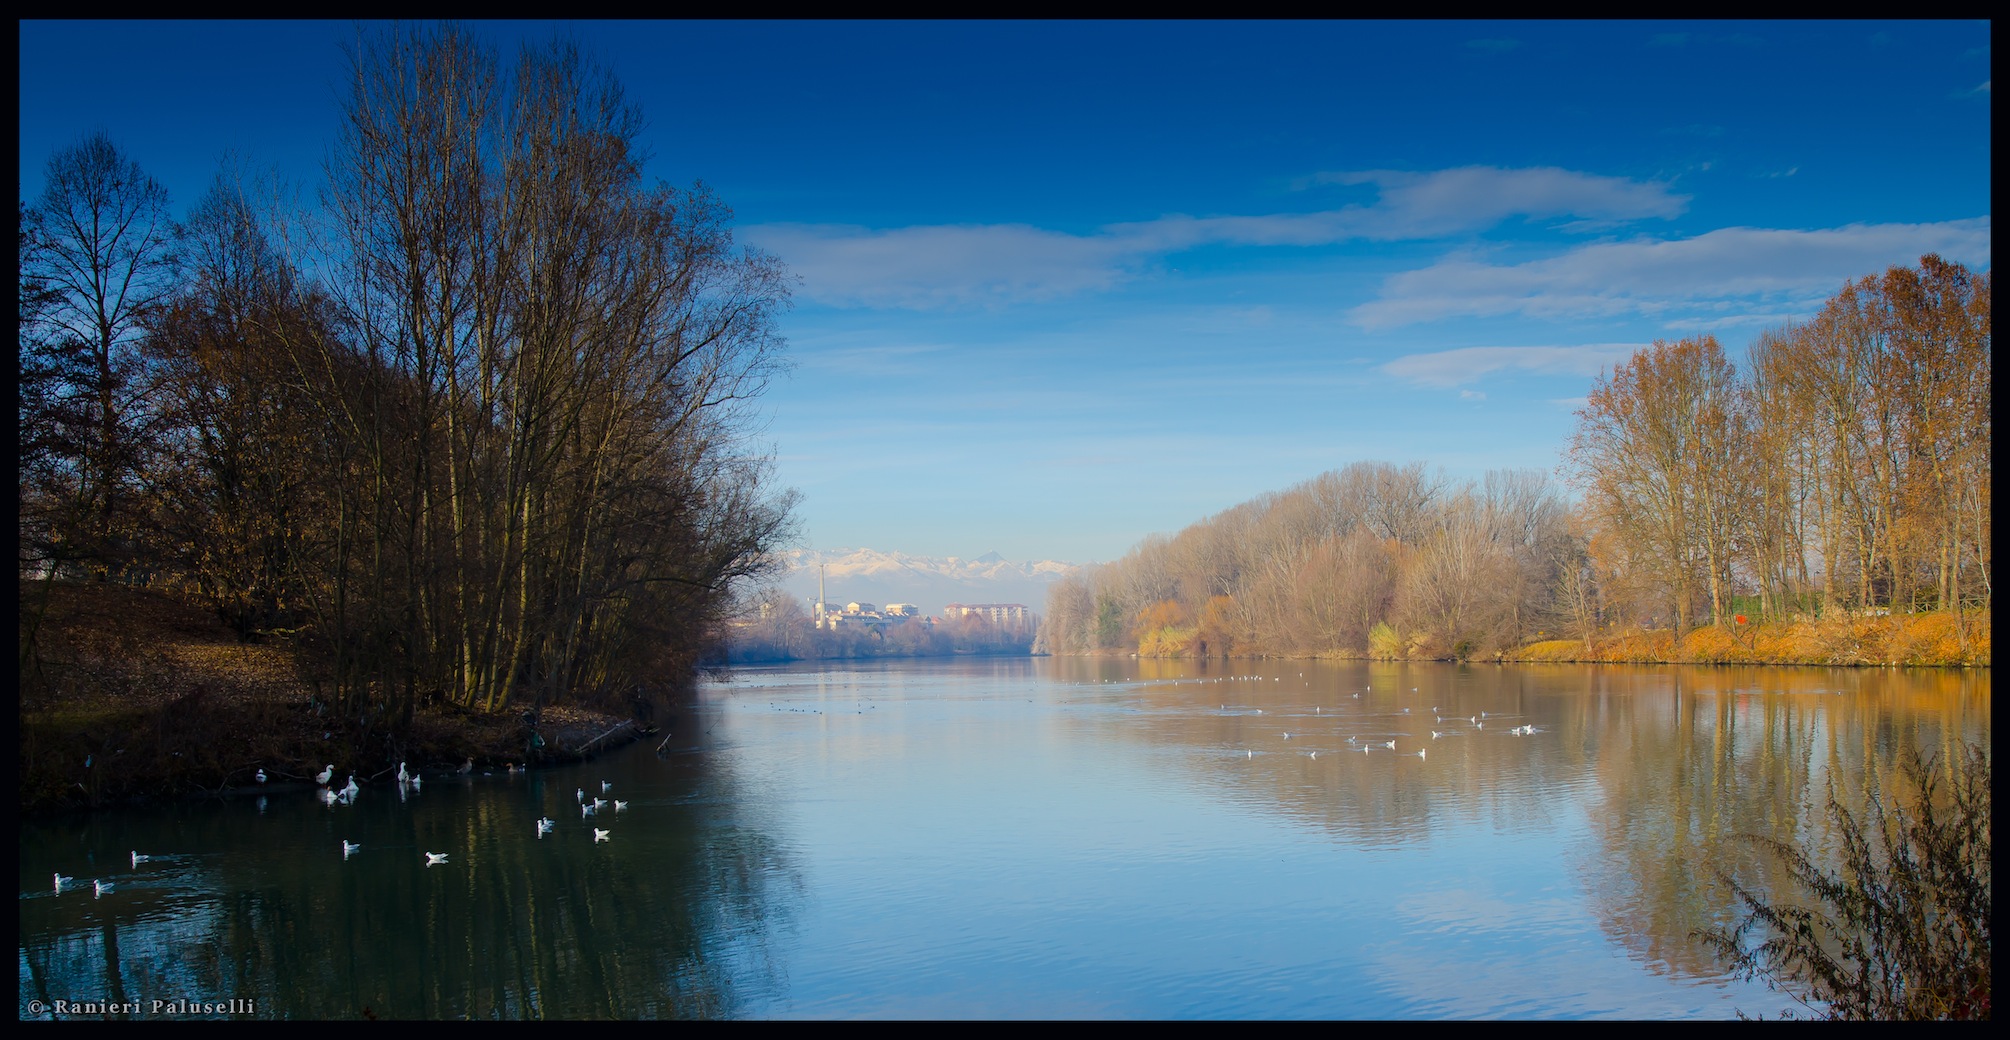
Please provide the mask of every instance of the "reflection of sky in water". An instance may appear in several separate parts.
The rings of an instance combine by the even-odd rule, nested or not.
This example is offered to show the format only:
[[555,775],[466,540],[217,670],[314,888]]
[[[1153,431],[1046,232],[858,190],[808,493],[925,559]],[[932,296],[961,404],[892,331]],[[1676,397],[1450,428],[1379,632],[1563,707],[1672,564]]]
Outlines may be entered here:
[[[239,802],[100,816],[80,829],[24,827],[24,879],[76,866],[78,851],[119,867],[120,894],[101,902],[23,884],[22,990],[101,978],[111,920],[128,989],[203,994],[237,978],[298,1018],[343,1014],[388,994],[394,1014],[585,1017],[1174,1018],[1724,1018],[1793,1006],[1757,984],[1727,983],[1700,967],[1688,932],[1723,907],[1697,859],[1736,830],[1810,819],[1808,785],[1849,773],[1867,732],[1987,734],[1987,689],[1912,695],[1883,680],[1816,697],[1654,672],[1238,663],[1227,675],[1160,662],[982,659],[743,671],[673,725],[680,750],[660,759],[641,744],[584,767],[486,783],[442,784],[409,803],[380,793],[341,813],[279,801],[265,814]],[[633,801],[609,845],[583,844],[573,790],[608,775]],[[461,962],[420,993],[398,988],[423,960],[380,965],[352,947],[413,943]],[[458,840],[453,871],[396,860]],[[129,847],[195,850],[133,871],[123,860]],[[540,843],[530,821],[549,812],[564,832]],[[364,842],[364,859],[345,863],[334,850],[345,836]],[[1370,734],[1399,746],[1358,751]]]

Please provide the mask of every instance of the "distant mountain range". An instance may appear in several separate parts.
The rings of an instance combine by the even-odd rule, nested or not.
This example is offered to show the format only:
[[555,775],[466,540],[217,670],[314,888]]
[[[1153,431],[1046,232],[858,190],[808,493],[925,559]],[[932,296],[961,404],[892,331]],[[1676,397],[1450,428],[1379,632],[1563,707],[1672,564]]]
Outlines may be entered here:
[[796,550],[783,554],[791,569],[779,584],[807,606],[817,594],[819,564],[824,568],[825,588],[829,603],[870,602],[881,608],[892,602],[914,604],[925,614],[939,615],[947,603],[1021,603],[1037,612],[1044,612],[1047,590],[1055,580],[1075,569],[1076,565],[1055,561],[1012,563],[993,551],[975,558],[918,556],[870,549]]

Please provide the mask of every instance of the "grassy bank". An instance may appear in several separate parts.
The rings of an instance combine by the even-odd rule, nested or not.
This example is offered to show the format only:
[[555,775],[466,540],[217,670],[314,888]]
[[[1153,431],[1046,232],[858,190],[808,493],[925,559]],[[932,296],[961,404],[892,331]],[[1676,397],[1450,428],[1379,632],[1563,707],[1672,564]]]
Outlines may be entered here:
[[1987,667],[1990,663],[1990,616],[1985,610],[1958,619],[1950,611],[1884,616],[1850,616],[1697,628],[1678,641],[1669,630],[1621,629],[1594,638],[1588,647],[1584,640],[1550,640],[1531,644],[1505,654],[1502,660],[1524,662],[1576,662],[1872,666]]
[[640,729],[624,717],[563,707],[546,709],[533,729],[515,715],[480,715],[445,706],[419,711],[409,727],[392,726],[387,720],[341,719],[314,705],[285,645],[243,643],[201,606],[160,592],[118,585],[21,582],[20,809],[28,815],[256,787],[260,768],[272,785],[305,784],[328,764],[364,783],[394,776],[400,762],[428,772],[452,770],[471,759],[484,769],[527,760],[533,731],[543,742],[535,757],[544,762],[579,760],[639,736]]

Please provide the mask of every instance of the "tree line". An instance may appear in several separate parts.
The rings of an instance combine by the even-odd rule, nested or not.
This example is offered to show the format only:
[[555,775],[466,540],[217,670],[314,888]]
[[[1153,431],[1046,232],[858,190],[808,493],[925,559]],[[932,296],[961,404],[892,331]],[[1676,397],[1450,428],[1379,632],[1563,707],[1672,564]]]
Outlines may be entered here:
[[1309,655],[1323,653],[1464,658],[1511,649],[1544,638],[1592,639],[1614,625],[1670,629],[1678,639],[1697,626],[1865,612],[1952,610],[1964,640],[1991,598],[1989,276],[1931,256],[1846,285],[1810,319],[1769,329],[1755,338],[1742,374],[1712,335],[1654,343],[1599,377],[1581,410],[1558,472],[1500,471],[1460,483],[1430,474],[1422,463],[1361,462],[1231,508],[1169,536],[1150,536],[1118,561],[1072,574],[1051,590],[1036,649],[1060,654],[1121,650],[1167,655]]
[[387,29],[351,50],[350,79],[319,208],[292,207],[271,183],[227,166],[183,222],[171,219],[166,191],[101,133],[51,157],[43,195],[20,209],[21,564],[24,576],[149,584],[197,596],[245,639],[290,639],[320,700],[344,711],[408,719],[415,705],[435,698],[484,712],[575,697],[616,704],[654,679],[691,673],[741,580],[759,576],[791,530],[793,494],[772,489],[768,459],[748,450],[748,406],[785,363],[775,318],[789,300],[787,273],[772,257],[734,245],[729,209],[702,184],[683,189],[643,181],[639,113],[614,78],[565,43],[525,48],[512,64],[455,26]]

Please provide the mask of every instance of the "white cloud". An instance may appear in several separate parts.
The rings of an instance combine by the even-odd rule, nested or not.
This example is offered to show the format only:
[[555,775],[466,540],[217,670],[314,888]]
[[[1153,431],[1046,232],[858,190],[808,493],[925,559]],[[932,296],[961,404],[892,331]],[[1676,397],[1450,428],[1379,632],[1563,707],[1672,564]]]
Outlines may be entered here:
[[1850,280],[1896,265],[1915,263],[1926,252],[1972,266],[1987,266],[1990,254],[1990,217],[1932,223],[1857,225],[1808,231],[1739,227],[1722,229],[1687,239],[1611,241],[1576,247],[1559,256],[1517,264],[1494,264],[1459,256],[1386,279],[1379,299],[1352,309],[1351,318],[1365,328],[1382,328],[1450,317],[1519,314],[1540,319],[1635,314],[1687,317],[1695,310],[1727,310],[1760,300],[1819,301]]
[[1487,397],[1484,392],[1469,390],[1461,390],[1459,395],[1461,399],[1468,400],[1483,400]]
[[1113,288],[1158,256],[1207,244],[1254,246],[1319,246],[1351,240],[1389,241],[1423,239],[1480,231],[1513,217],[1532,219],[1579,218],[1563,226],[1579,232],[1644,218],[1672,218],[1687,209],[1688,196],[1672,194],[1668,185],[1547,168],[1468,167],[1425,173],[1383,170],[1318,174],[1314,183],[1375,186],[1380,196],[1375,203],[1319,212],[1199,217],[1174,213],[1151,221],[1110,224],[1091,234],[1070,234],[1024,225],[945,225],[874,229],[851,225],[768,224],[748,227],[740,233],[748,242],[778,256],[802,277],[806,296],[834,305],[927,309],[1040,301]]
[[1106,290],[1120,282],[1141,251],[1137,244],[1110,236],[1078,236],[1021,225],[970,225],[920,226],[882,230],[843,225],[768,224],[749,227],[741,233],[748,242],[783,259],[802,279],[810,297],[832,304],[926,309],[947,306],[984,305],[1052,299],[1088,290]]
[[1447,388],[1473,382],[1492,372],[1512,368],[1554,374],[1594,376],[1631,356],[1647,345],[1639,343],[1603,343],[1572,346],[1471,347],[1399,357],[1382,365],[1382,372],[1428,387]]

